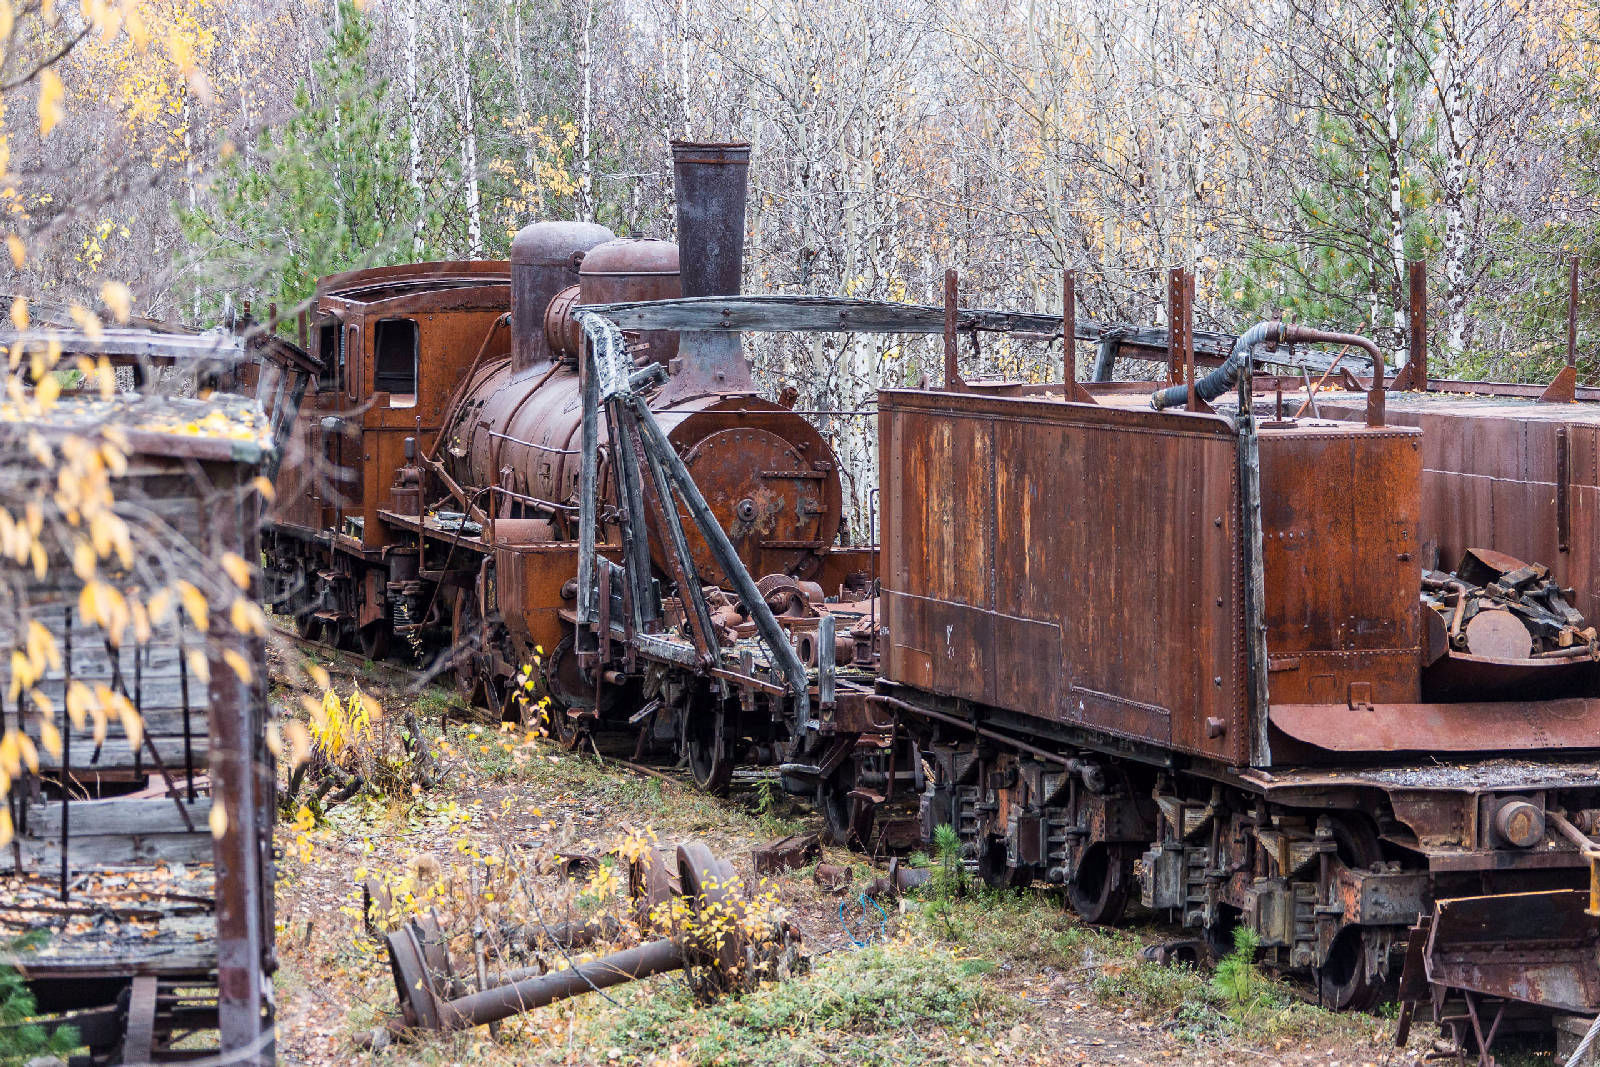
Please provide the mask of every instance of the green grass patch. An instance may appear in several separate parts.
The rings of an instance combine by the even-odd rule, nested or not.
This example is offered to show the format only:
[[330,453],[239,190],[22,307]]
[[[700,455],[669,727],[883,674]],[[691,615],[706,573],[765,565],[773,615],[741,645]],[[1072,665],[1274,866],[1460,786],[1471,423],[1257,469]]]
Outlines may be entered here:
[[[796,1064],[845,1061],[866,1066],[942,1061],[959,1037],[980,1038],[989,1028],[1008,1019],[1011,1011],[981,981],[987,965],[935,946],[893,943],[823,957],[809,974],[764,987],[748,995],[697,1008],[681,981],[656,989],[626,1005],[622,1015],[602,1019],[592,1037],[606,1056],[619,1049],[619,1063],[646,1063],[670,1048],[695,1064]],[[923,1042],[936,1033],[946,1039]]]

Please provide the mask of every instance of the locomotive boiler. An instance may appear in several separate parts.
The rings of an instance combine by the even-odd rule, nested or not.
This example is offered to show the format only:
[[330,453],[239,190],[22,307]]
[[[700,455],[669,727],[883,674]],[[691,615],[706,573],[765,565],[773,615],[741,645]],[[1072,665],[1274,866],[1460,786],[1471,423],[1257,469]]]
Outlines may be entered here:
[[[742,270],[747,144],[673,144],[679,242],[617,238],[603,226],[581,222],[536,222],[515,235],[510,262],[436,263],[358,271],[325,279],[318,287],[310,345],[327,369],[306,403],[267,540],[276,606],[307,632],[381,656],[401,652],[452,674],[464,695],[508,710],[519,668],[535,663],[566,727],[568,711],[593,716],[595,680],[573,657],[569,620],[575,594],[582,380],[574,305],[738,293]],[[871,551],[839,546],[842,500],[838,467],[827,441],[802,416],[757,395],[738,335],[645,330],[627,335],[635,366],[660,365],[665,377],[648,402],[750,572],[837,588],[868,573]],[[602,552],[615,551],[622,514],[612,498],[601,517]],[[696,576],[710,584],[721,577],[702,540],[692,539]],[[602,484],[610,485],[611,442],[599,455]]]

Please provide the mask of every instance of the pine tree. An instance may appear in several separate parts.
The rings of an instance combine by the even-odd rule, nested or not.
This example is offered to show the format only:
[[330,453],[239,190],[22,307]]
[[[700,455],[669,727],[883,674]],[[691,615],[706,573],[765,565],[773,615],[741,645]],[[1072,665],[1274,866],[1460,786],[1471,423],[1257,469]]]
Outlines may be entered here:
[[186,233],[208,260],[197,285],[201,299],[215,312],[224,294],[252,294],[259,303],[275,301],[284,315],[311,296],[319,277],[345,270],[412,257],[419,221],[424,255],[436,222],[418,203],[409,179],[403,116],[391,113],[388,82],[370,78],[371,29],[368,18],[352,0],[339,0],[326,54],[316,65],[313,78],[300,84],[295,97],[295,117],[275,134],[268,130],[250,160],[236,153],[222,169],[209,207],[183,212]]
[[[1242,264],[1226,273],[1223,291],[1237,309],[1256,319],[1283,309],[1304,324],[1375,333],[1390,350],[1402,349],[1405,300],[1403,261],[1424,255],[1438,240],[1426,213],[1433,193],[1419,160],[1430,150],[1430,123],[1422,98],[1428,70],[1414,43],[1429,38],[1422,30],[1425,16],[1416,0],[1355,1],[1330,9],[1317,31],[1333,61],[1319,75],[1327,80],[1329,66],[1340,71],[1338,86],[1291,73],[1291,100],[1305,120],[1310,151],[1284,160],[1288,194],[1285,215],[1246,247]],[[1358,25],[1372,35],[1365,43],[1340,38]]]

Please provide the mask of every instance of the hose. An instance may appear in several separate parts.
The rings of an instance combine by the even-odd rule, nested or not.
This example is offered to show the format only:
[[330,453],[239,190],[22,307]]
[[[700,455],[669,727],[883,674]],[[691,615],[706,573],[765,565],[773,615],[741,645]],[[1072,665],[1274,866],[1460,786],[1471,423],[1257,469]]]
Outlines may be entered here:
[[[1323,343],[1344,345],[1361,349],[1370,357],[1374,370],[1372,389],[1374,397],[1381,398],[1384,385],[1385,361],[1375,342],[1358,335],[1316,329],[1274,321],[1266,321],[1251,327],[1237,338],[1225,362],[1195,383],[1195,391],[1199,399],[1208,402],[1220,396],[1235,383],[1246,356],[1256,346],[1267,342],[1298,343]],[[1158,391],[1152,395],[1152,407],[1158,410],[1185,404],[1188,394],[1188,384],[1178,384]],[[1381,413],[1382,407],[1380,398],[1376,409]]]
[[[1276,321],[1260,322],[1237,337],[1227,359],[1219,366],[1195,383],[1195,391],[1200,400],[1209,402],[1220,396],[1234,385],[1246,354],[1257,345],[1277,338],[1277,331],[1282,324]],[[1158,410],[1187,403],[1188,384],[1178,384],[1158,391],[1152,395],[1152,407]]]

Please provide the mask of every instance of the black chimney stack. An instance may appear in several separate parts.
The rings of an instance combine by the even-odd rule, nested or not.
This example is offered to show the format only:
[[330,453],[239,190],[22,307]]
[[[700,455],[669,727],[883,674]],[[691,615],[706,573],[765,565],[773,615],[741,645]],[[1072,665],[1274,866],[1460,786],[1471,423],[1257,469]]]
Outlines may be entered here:
[[[741,291],[749,143],[704,143],[673,141],[672,146],[682,292],[684,297],[737,295]],[[663,392],[663,399],[672,400],[718,392],[743,392],[753,389],[753,379],[738,331],[709,331],[681,333],[677,370]]]

